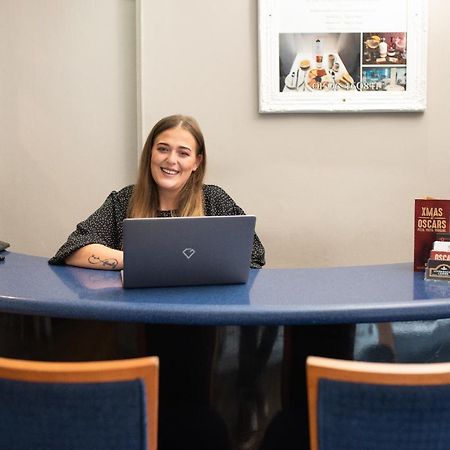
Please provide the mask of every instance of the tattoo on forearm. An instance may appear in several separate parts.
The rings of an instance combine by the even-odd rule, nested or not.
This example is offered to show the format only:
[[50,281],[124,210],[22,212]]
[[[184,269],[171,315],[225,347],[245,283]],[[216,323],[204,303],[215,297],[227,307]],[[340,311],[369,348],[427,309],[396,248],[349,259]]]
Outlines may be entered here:
[[101,266],[106,267],[113,269],[117,268],[118,262],[115,258],[102,259],[94,255],[92,255],[88,258],[88,262],[91,264],[96,265],[100,264]]

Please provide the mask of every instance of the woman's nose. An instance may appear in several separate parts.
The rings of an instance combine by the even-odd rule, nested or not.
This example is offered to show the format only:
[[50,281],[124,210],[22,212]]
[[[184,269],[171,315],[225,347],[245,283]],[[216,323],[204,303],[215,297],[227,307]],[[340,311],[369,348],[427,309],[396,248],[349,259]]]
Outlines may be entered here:
[[172,163],[170,164],[175,164],[177,161],[177,156],[175,151],[169,151],[167,155],[167,162]]

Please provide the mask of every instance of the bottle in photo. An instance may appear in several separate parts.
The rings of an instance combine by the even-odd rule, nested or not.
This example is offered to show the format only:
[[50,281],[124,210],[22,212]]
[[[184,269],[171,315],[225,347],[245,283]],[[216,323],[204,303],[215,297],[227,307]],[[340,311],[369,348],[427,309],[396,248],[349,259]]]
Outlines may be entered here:
[[323,62],[323,57],[322,42],[319,40],[321,39],[316,39],[315,44],[315,56],[316,64],[317,68],[322,68]]
[[384,37],[383,36],[379,45],[379,50],[381,59],[382,58],[386,58],[387,54],[388,45],[387,44]]
[[328,69],[331,70],[333,69],[333,66],[335,62],[335,55],[333,54],[329,54],[328,57]]
[[390,39],[390,43],[387,50],[387,55],[390,57],[395,57],[396,55],[396,46],[393,35]]

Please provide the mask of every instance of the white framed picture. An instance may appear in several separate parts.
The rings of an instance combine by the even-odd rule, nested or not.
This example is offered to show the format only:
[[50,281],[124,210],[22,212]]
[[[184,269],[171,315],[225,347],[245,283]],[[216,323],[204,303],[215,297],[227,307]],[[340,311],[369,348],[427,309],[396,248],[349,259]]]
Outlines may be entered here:
[[318,112],[341,112],[424,111],[426,107],[427,0],[259,0],[259,109],[261,113]]

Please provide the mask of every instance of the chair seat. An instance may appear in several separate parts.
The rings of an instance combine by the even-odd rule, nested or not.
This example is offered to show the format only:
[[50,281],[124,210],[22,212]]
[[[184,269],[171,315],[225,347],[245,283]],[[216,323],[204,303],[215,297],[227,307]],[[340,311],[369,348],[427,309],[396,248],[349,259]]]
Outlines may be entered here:
[[450,363],[411,364],[379,363],[340,360],[331,358],[309,357],[307,361],[308,399],[311,450],[445,450],[450,448]]
[[77,449],[118,450],[129,449],[144,450],[146,446],[145,419],[145,404],[143,400],[143,385],[140,380],[103,383],[35,383],[6,380],[0,380],[0,400],[3,406],[0,410],[0,448],[9,450],[44,449],[72,450]]
[[319,383],[318,418],[319,450],[441,450],[448,449],[450,445],[450,386],[400,386],[351,383],[321,379]]
[[130,359],[88,362],[47,362],[0,358],[0,449],[11,450],[49,449],[68,450],[157,450],[157,430],[159,361],[156,356]]

